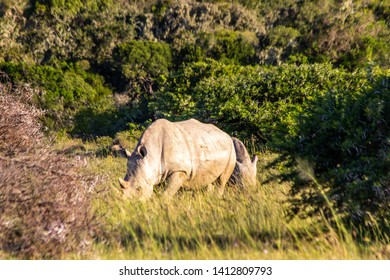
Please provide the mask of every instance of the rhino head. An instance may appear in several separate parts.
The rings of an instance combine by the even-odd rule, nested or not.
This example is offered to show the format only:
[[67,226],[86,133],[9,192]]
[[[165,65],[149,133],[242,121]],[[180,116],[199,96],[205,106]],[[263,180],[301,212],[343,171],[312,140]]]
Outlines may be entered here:
[[242,186],[256,186],[257,182],[256,176],[257,172],[257,164],[258,158],[256,154],[255,156],[253,156],[252,160],[249,159],[241,162],[237,161],[236,164],[233,174],[233,176],[236,176],[235,180],[235,184],[236,183]]
[[131,153],[127,150],[124,151],[128,160],[127,163],[127,171],[124,179],[119,178],[120,185],[124,192],[125,196],[136,198],[146,199],[150,198],[153,193],[153,187],[156,175],[153,172],[154,168],[152,168],[151,163],[152,163],[151,158],[146,147],[142,145],[138,145],[135,149],[133,153]]
[[247,150],[244,144],[238,138],[232,137],[233,142],[236,154],[237,161],[231,178],[233,183],[243,187],[244,186],[256,186],[257,181],[256,176],[257,170],[257,166],[256,166],[258,159],[257,155],[253,156],[252,161]]

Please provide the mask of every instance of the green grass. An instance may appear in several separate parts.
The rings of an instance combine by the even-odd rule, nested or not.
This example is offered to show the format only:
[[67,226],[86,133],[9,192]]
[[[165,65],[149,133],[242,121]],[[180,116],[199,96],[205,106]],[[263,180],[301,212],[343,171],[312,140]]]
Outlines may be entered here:
[[[258,170],[259,186],[245,190],[232,187],[227,188],[223,198],[219,199],[206,191],[181,191],[168,204],[161,199],[162,189],[157,189],[152,199],[146,202],[133,201],[123,197],[118,182],[118,177],[123,177],[126,171],[126,159],[111,156],[99,157],[92,156],[88,159],[85,171],[103,176],[102,184],[94,202],[94,206],[100,225],[100,231],[92,248],[87,254],[67,256],[65,258],[86,259],[388,259],[390,255],[390,248],[386,240],[373,242],[369,240],[365,243],[355,241],[352,234],[344,228],[338,229],[333,227],[324,219],[310,219],[302,220],[297,218],[289,221],[285,214],[289,206],[286,202],[286,195],[290,186],[286,183],[273,182],[264,184],[260,182],[279,171],[264,168],[276,156],[265,153],[260,155]],[[86,150],[99,150],[99,143],[86,143]],[[71,141],[61,148],[70,145]]]

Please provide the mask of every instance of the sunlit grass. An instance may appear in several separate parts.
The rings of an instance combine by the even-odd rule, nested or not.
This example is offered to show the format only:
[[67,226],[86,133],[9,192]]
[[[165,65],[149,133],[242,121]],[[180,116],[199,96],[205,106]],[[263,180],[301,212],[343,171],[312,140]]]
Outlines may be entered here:
[[205,191],[181,191],[168,203],[160,199],[163,190],[157,189],[152,199],[146,202],[133,201],[123,197],[117,181],[118,177],[123,177],[126,171],[126,159],[113,157],[90,158],[86,169],[91,172],[104,175],[104,182],[101,187],[102,191],[97,195],[94,205],[97,216],[100,220],[101,230],[91,251],[87,254],[76,258],[109,259],[384,259],[388,258],[390,249],[385,241],[368,244],[362,244],[355,241],[352,235],[344,227],[341,231],[331,225],[324,219],[309,219],[303,220],[296,218],[290,221],[285,214],[289,206],[286,202],[286,194],[289,188],[287,183],[270,182],[266,184],[260,183],[270,174],[278,171],[263,168],[275,156],[270,154],[261,154],[259,162],[259,186],[248,189],[239,189],[229,186],[221,199]]

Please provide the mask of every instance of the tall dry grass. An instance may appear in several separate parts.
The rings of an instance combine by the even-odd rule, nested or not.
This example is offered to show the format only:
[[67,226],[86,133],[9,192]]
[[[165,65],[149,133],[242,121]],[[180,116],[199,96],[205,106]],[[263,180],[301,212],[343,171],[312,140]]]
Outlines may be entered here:
[[105,172],[106,178],[104,184],[106,191],[103,195],[94,201],[94,207],[101,217],[102,233],[91,251],[84,257],[103,259],[386,259],[390,257],[390,248],[387,241],[362,243],[354,239],[353,232],[349,232],[342,224],[336,226],[327,221],[326,217],[290,220],[287,215],[289,205],[286,198],[290,188],[289,184],[265,180],[281,171],[265,167],[277,156],[265,153],[259,155],[258,175],[259,185],[252,188],[243,189],[235,187],[228,187],[222,199],[216,197],[206,191],[180,191],[168,204],[161,199],[163,188],[157,188],[152,199],[146,202],[140,202],[123,198],[116,178],[123,176],[126,170],[126,159],[109,156],[90,160],[87,167],[91,172]]
[[79,167],[78,162],[57,154],[50,149],[50,145],[42,130],[39,120],[42,112],[34,107],[31,101],[36,92],[27,86],[15,87],[8,83],[6,77],[2,75],[0,85],[0,232],[0,255],[7,258],[38,259],[53,259],[62,258],[67,252],[81,252],[90,245],[96,226],[91,208],[92,191],[96,182],[96,177],[81,176],[78,171]]

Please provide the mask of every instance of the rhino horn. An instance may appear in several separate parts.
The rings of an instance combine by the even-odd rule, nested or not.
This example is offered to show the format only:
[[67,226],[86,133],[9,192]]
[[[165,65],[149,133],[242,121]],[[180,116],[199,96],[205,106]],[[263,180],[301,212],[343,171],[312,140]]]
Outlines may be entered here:
[[120,178],[119,177],[119,182],[122,189],[127,189],[129,186],[129,182],[126,181]]
[[131,156],[131,152],[126,149],[125,150],[126,156],[129,157]]

